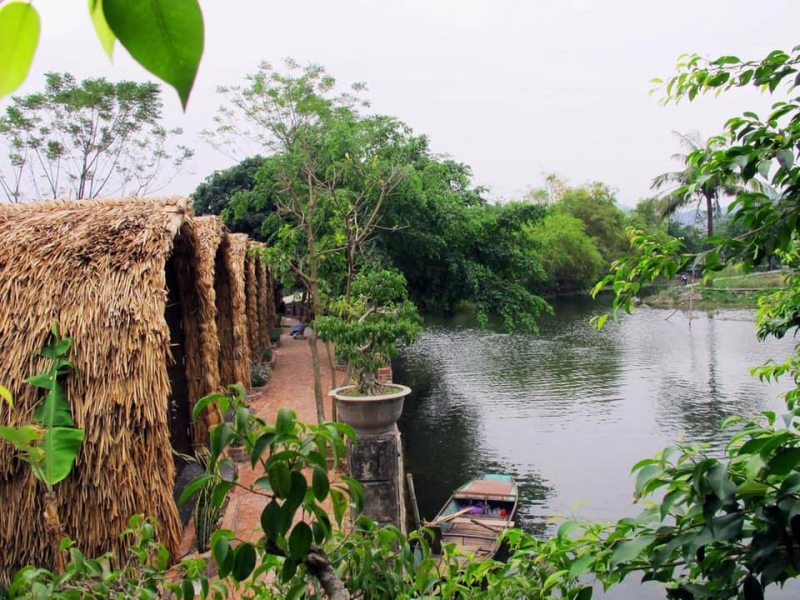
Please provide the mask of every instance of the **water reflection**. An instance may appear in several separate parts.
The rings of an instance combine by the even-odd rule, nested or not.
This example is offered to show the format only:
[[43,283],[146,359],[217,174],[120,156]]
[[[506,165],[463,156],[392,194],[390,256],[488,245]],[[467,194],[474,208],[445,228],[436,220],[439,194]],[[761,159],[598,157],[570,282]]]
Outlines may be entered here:
[[456,486],[485,470],[512,473],[521,482],[523,525],[535,534],[546,533],[540,523],[550,515],[568,513],[577,501],[587,502],[577,513],[584,518],[607,520],[636,514],[639,509],[630,505],[631,490],[630,465],[682,437],[688,443],[708,443],[715,452],[725,443],[718,426],[730,414],[753,414],[782,405],[778,397],[786,386],[764,385],[751,377],[747,369],[771,358],[781,358],[793,350],[792,340],[757,343],[751,313],[739,311],[710,316],[696,313],[690,327],[687,315],[679,312],[666,321],[671,311],[642,309],[618,327],[612,325],[598,333],[588,321],[606,308],[585,299],[557,304],[555,315],[542,321],[540,335],[506,335],[495,327],[481,331],[469,316],[432,320],[418,343],[404,351],[395,364],[395,379],[412,387],[401,422],[408,471],[414,473],[421,510],[430,519]]

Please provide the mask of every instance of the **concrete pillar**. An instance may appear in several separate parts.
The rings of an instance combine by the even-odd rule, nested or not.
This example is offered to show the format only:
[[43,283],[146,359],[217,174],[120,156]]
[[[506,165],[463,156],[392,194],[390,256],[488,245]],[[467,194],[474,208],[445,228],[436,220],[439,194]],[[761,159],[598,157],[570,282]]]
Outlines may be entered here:
[[404,495],[404,473],[401,449],[400,433],[395,423],[388,431],[377,433],[366,431],[357,431],[358,437],[357,445],[348,442],[348,467],[350,475],[364,485],[364,501],[363,514],[382,525],[394,525],[406,534],[406,521]]

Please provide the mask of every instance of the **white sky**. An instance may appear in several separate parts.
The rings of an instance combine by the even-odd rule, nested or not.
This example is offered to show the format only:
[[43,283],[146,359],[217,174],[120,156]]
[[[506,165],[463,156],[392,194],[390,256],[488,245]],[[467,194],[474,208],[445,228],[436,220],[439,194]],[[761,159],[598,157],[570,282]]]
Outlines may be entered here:
[[[735,54],[745,59],[760,58],[776,47],[789,50],[800,41],[795,31],[800,20],[800,2],[789,0],[676,0],[655,2],[648,0],[296,0],[277,2],[262,0],[201,0],[206,20],[206,50],[187,112],[182,114],[176,92],[164,89],[166,125],[184,127],[187,142],[198,151],[192,165],[172,183],[166,192],[188,194],[210,172],[233,163],[196,137],[210,122],[220,100],[214,90],[218,84],[236,84],[263,59],[279,65],[285,57],[324,64],[340,83],[367,82],[373,111],[396,116],[432,139],[432,149],[473,166],[476,183],[488,186],[495,198],[518,198],[528,187],[541,185],[543,172],[555,172],[576,184],[598,179],[619,190],[619,201],[629,206],[648,194],[651,177],[676,167],[669,157],[680,149],[672,131],[700,131],[705,137],[719,132],[726,118],[749,109],[765,112],[771,99],[750,90],[663,108],[649,92],[651,78],[669,76],[680,53],[697,52],[706,55]],[[27,93],[40,89],[45,71],[69,71],[81,78],[101,75],[113,79],[155,80],[117,45],[114,64],[110,65],[92,31],[85,0],[34,0],[43,20],[42,38],[30,77],[20,92]]]

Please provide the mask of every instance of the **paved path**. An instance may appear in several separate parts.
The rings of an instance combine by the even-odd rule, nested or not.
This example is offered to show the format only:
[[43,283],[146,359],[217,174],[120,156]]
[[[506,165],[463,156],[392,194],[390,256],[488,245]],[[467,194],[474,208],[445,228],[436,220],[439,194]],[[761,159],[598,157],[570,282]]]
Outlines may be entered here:
[[[281,339],[281,346],[275,350],[277,363],[269,385],[264,388],[256,388],[250,395],[251,410],[274,424],[279,408],[284,407],[293,410],[301,422],[317,423],[314,393],[314,384],[310,345],[308,340],[293,340],[286,332]],[[222,528],[235,531],[238,539],[253,542],[260,538],[260,516],[269,499],[255,494],[238,487],[232,494],[223,521]],[[320,358],[322,365],[322,384],[325,401],[325,418],[331,419],[331,404],[327,394],[331,387],[331,377],[324,345],[319,343]],[[239,481],[244,486],[250,486],[264,472],[251,469],[248,463],[239,467]],[[337,378],[340,382],[344,375],[337,371]]]

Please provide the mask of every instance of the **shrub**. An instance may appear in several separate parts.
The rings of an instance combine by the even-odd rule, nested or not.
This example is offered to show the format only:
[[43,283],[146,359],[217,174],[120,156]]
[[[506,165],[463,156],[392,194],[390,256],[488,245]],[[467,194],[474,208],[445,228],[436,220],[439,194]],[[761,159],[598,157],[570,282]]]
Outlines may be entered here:
[[254,364],[251,368],[251,385],[254,387],[260,387],[265,385],[270,381],[272,373],[270,369],[266,365],[258,364]]
[[282,329],[280,328],[275,328],[270,331],[269,338],[271,343],[279,343],[282,333]]
[[416,339],[421,329],[421,319],[415,306],[408,299],[406,281],[401,273],[385,270],[360,273],[353,280],[352,295],[349,301],[343,298],[330,303],[330,315],[318,317],[314,322],[322,340],[335,343],[337,358],[351,361],[358,393],[362,395],[374,395],[380,392],[381,387],[377,379],[378,370],[398,354],[398,343],[410,344]]
[[272,349],[267,347],[268,348],[262,348],[260,352],[261,358],[262,363],[267,363],[271,361],[272,359],[273,354]]

